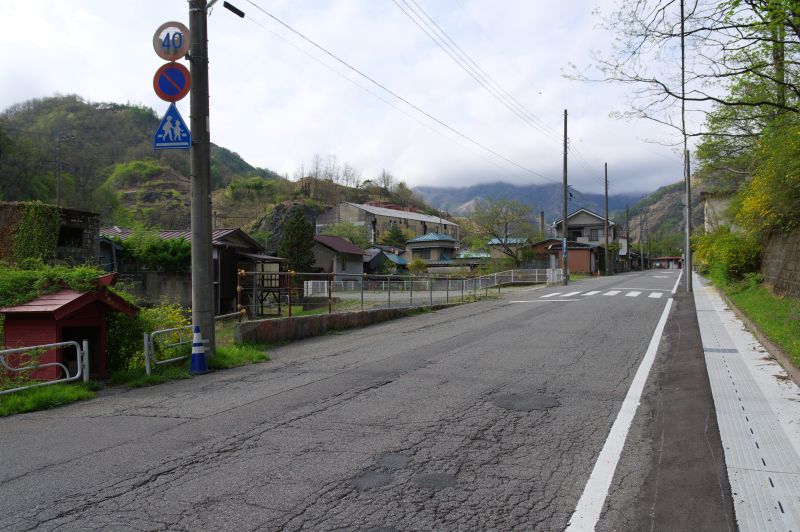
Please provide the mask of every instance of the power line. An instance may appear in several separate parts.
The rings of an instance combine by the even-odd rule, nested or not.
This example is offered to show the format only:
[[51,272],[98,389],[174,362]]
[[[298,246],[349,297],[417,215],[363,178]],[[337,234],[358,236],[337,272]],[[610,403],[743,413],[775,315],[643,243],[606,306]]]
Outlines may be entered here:
[[411,0],[415,7],[411,6],[406,0],[399,0],[409,9],[407,10],[396,0],[392,0],[395,5],[442,50],[461,68],[499,102],[513,113],[553,142],[561,142],[556,133],[548,130],[546,125],[537,123],[541,121],[498,84],[426,13],[415,1]]
[[532,169],[518,163],[466,135],[423,109],[350,64],[289,25],[251,0],[246,1],[279,24],[341,64],[415,110],[460,137],[500,159],[518,168],[543,179],[555,183],[556,181]]
[[511,175],[508,169],[488,158],[464,144],[459,142],[421,120],[417,117],[403,109],[387,99],[363,85],[355,81],[287,39],[278,33],[270,29],[251,17],[246,15],[245,18],[297,50],[327,69],[336,74],[345,80],[376,98],[412,120],[457,146],[462,148],[506,173],[507,175]]

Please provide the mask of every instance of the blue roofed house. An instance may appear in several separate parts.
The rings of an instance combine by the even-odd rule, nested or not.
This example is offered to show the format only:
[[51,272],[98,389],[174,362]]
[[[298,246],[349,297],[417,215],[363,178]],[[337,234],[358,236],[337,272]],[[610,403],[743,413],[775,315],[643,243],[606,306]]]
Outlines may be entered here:
[[458,247],[458,241],[454,238],[448,235],[439,233],[428,233],[409,240],[406,244],[406,249],[401,257],[410,262],[415,259],[420,259],[424,261],[429,268],[444,268],[457,266],[455,259]]
[[502,239],[495,237],[488,241],[487,244],[490,250],[490,255],[492,259],[512,258],[511,252],[513,253],[513,257],[519,258],[518,253],[520,249],[530,244],[530,241],[528,237],[519,237],[507,236]]
[[400,270],[405,269],[407,265],[407,261],[398,255],[387,250],[376,247],[372,247],[365,250],[365,254],[363,259],[364,267],[364,272],[372,274],[390,272],[394,273]]

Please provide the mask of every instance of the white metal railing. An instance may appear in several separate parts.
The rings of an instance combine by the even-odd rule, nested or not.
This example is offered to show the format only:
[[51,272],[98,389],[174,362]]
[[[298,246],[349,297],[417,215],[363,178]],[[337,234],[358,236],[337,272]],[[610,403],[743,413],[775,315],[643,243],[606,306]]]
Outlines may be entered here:
[[[162,351],[169,349],[173,349],[182,345],[191,345],[193,340],[193,325],[189,325],[180,327],[157,330],[148,333],[144,332],[144,347],[145,369],[148,376],[152,375],[152,366],[165,364],[189,358],[190,354],[176,356],[161,360],[155,360],[156,350],[155,348],[158,344]],[[226,314],[215,316],[214,321],[241,316],[240,312]],[[156,339],[161,336],[167,335],[174,335],[168,343],[157,344]],[[205,344],[209,340],[203,340]]]
[[[58,367],[64,372],[65,378],[48,381],[34,383],[19,387],[0,391],[0,395],[6,394],[27,389],[59,383],[75,381],[82,377],[85,383],[89,378],[88,340],[83,340],[83,347],[75,341],[69,341],[8,349],[0,351],[0,364],[8,371],[15,373],[53,367]],[[38,352],[64,348],[67,347],[74,347],[76,351],[76,374],[71,376],[66,365],[59,362],[52,362],[40,364],[34,359],[21,366],[17,367],[10,365],[6,357],[14,354],[18,355],[34,351]]]

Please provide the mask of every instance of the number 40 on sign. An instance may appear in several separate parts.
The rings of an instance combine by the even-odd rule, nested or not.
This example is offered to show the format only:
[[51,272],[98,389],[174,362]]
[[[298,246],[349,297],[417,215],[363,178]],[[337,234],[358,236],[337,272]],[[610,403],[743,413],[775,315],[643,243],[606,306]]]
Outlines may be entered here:
[[157,29],[153,37],[153,46],[157,55],[163,59],[170,61],[174,61],[185,56],[189,50],[190,44],[190,34],[188,29],[183,23],[172,21],[163,24]]

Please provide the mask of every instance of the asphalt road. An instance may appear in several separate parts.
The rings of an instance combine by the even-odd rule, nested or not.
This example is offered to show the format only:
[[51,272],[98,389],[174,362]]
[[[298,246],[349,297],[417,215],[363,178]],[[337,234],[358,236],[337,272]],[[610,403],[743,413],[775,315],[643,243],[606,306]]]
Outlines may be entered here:
[[[51,411],[0,419],[0,529],[190,529],[194,530],[371,529],[563,529],[568,523],[672,290],[678,272],[650,272],[580,281],[567,287],[504,289],[502,298],[423,314],[359,330],[297,342],[271,351],[271,362],[146,389],[114,393],[92,401]],[[631,522],[617,510],[644,503],[625,490],[627,473],[616,480],[600,526],[612,528]],[[646,445],[638,445],[634,458],[623,456],[620,467],[636,471],[653,462]],[[640,436],[648,422],[637,418]]]

